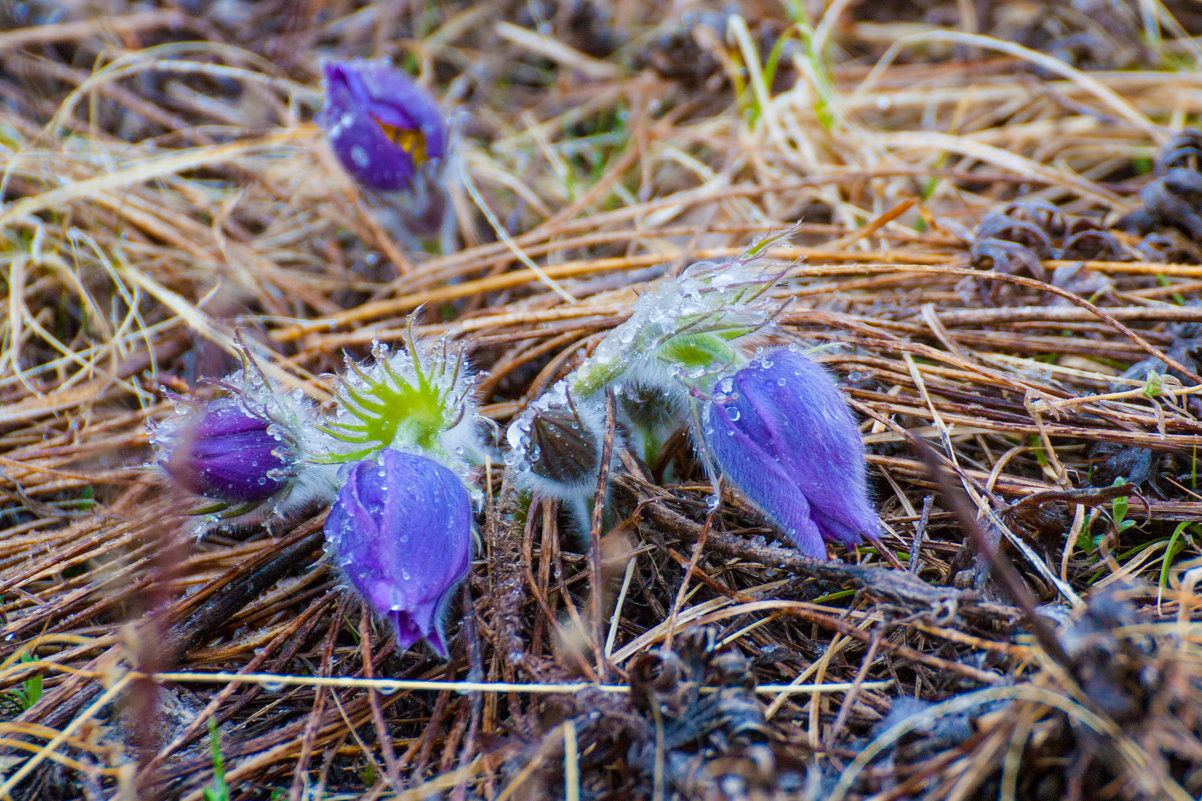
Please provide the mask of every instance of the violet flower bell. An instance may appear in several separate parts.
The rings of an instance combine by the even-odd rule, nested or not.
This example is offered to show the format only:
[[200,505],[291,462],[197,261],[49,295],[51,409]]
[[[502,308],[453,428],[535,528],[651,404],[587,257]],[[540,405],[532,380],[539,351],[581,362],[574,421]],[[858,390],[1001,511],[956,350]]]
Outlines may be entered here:
[[319,118],[337,158],[352,177],[364,186],[381,191],[397,191],[410,189],[423,171],[439,166],[449,147],[449,130],[446,118],[433,97],[404,73],[383,61],[354,61],[323,63],[326,104]]
[[154,435],[160,448],[158,461],[161,466],[181,488],[198,495],[231,505],[256,504],[267,500],[282,490],[294,476],[297,459],[295,447],[271,420],[253,410],[235,398],[222,398]]
[[217,527],[236,529],[259,523],[282,520],[303,509],[331,502],[336,492],[337,466],[314,462],[314,454],[330,450],[329,437],[317,429],[315,409],[300,389],[287,393],[251,366],[216,382],[227,394],[209,403],[178,400],[176,414],[152,426],[150,431],[157,467],[179,487],[211,502],[190,512],[198,516],[197,533]]
[[469,570],[472,544],[472,513],[469,493],[456,473],[427,457],[387,447],[379,453],[379,463],[367,460],[353,464],[325,523],[325,535],[350,583],[374,612],[394,624],[399,648],[407,649],[423,638],[440,657],[447,658],[444,612],[453,591]]
[[702,409],[703,447],[713,467],[792,540],[804,555],[817,559],[827,558],[824,541],[853,546],[865,539],[879,538],[879,522],[867,495],[863,445],[856,424],[836,384],[823,368],[789,347],[771,351],[729,377],[720,380],[714,397]]

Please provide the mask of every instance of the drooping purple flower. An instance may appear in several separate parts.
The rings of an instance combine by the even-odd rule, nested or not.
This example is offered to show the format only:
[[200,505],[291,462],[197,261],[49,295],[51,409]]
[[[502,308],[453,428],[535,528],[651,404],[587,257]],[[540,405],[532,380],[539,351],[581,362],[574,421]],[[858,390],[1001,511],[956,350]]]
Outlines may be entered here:
[[394,191],[408,189],[424,164],[439,162],[446,154],[449,136],[447,120],[434,98],[405,74],[382,61],[347,61],[324,63],[326,105],[319,119],[341,164],[361,184],[376,190]]
[[183,488],[198,495],[232,504],[245,504],[263,502],[281,490],[291,478],[296,465],[295,450],[268,418],[255,413],[235,398],[223,398],[184,418],[180,423],[157,435],[160,446],[159,464]]
[[785,532],[805,555],[818,559],[826,559],[824,540],[850,546],[879,536],[879,522],[868,499],[863,446],[855,422],[836,384],[823,369],[801,354],[783,347],[768,353],[719,383],[716,395],[703,410],[703,444],[716,469],[775,525]]
[[336,551],[339,564],[354,587],[375,613],[394,624],[399,647],[405,650],[423,638],[440,657],[448,656],[442,614],[453,589],[467,574],[470,564],[472,540],[471,502],[464,484],[452,471],[428,457],[389,448],[380,452],[378,463],[366,460],[353,464],[325,523],[326,538]]

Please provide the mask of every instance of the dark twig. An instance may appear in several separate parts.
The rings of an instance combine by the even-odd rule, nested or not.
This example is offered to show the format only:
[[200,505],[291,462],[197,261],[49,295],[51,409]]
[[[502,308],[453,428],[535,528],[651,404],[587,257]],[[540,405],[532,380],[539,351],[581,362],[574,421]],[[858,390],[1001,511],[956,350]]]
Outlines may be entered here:
[[911,545],[908,568],[910,573],[917,573],[920,565],[921,548],[927,529],[934,500],[934,495],[927,495],[924,499],[923,505]]
[[[465,585],[462,592],[463,599],[464,619],[463,631],[469,667],[467,677],[468,681],[481,682],[486,678],[482,660],[475,608],[470,589]],[[477,737],[484,697],[481,692],[471,692],[469,696],[470,713],[467,729],[459,755],[460,766],[470,764],[477,746]],[[465,801],[467,793],[467,781],[466,776],[456,784],[451,801]]]
[[602,569],[602,553],[601,542],[605,504],[608,492],[610,472],[616,429],[616,398],[611,388],[606,393],[606,426],[600,460],[600,467],[590,523],[589,540],[589,558],[591,577],[591,607],[590,612],[596,663],[596,673],[601,682],[607,681],[609,673],[604,646],[605,641],[604,614],[604,579]]

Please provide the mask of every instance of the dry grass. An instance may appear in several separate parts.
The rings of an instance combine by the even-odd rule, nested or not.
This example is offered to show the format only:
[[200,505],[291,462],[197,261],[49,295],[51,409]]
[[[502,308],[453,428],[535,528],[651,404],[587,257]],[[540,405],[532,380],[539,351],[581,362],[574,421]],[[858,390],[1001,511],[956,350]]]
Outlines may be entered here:
[[[1199,14],[1185,2],[834,4],[797,28],[779,4],[744,0],[741,14],[713,22],[634,2],[444,4],[414,11],[406,3],[96,3],[83,10],[39,1],[0,10],[0,251],[7,291],[0,356],[0,684],[0,798],[199,797],[215,780],[207,726],[214,721],[230,797],[571,798],[1193,798],[1202,792],[1202,606],[1196,593],[1202,499],[1195,487],[1198,433],[1200,243],[1153,218],[1167,245],[1110,226],[1141,208],[1157,154],[1201,113]],[[779,542],[733,497],[708,519],[704,479],[683,437],[653,466],[624,453],[616,487],[623,519],[591,561],[550,504],[514,498],[499,470],[489,472],[480,548],[455,618],[452,662],[393,650],[390,632],[364,615],[321,555],[321,514],[291,526],[191,540],[184,499],[148,470],[145,424],[170,412],[162,388],[180,391],[237,367],[242,342],[277,381],[327,403],[342,357],[400,337],[413,310],[424,307],[417,333],[451,332],[467,341],[483,379],[485,413],[502,425],[620,321],[649,283],[696,260],[739,254],[756,237],[797,227],[770,255],[789,269],[779,288],[785,326],[823,350],[862,418],[885,540],[835,563],[812,565]],[[462,163],[480,197],[452,190],[463,243],[451,253],[415,251],[339,169],[313,122],[319,57],[391,56],[462,111]],[[1014,199],[1045,201],[1105,228],[1106,251],[989,259],[971,232]],[[1155,355],[1174,369],[1161,380],[1120,376],[1129,365]],[[1025,208],[1060,249],[1065,232]],[[498,242],[478,199],[513,238]],[[1141,485],[1127,496],[1109,488],[1120,475]],[[939,452],[925,463],[916,438]]]

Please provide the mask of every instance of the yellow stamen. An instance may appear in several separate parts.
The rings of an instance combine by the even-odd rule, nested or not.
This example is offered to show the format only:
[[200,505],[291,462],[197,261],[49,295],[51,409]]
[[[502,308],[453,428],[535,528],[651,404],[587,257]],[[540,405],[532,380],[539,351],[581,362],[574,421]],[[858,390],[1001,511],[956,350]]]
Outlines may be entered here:
[[406,152],[411,156],[416,167],[420,165],[427,160],[426,141],[424,136],[420,129],[403,128],[385,123],[373,117],[384,133],[387,138]]

